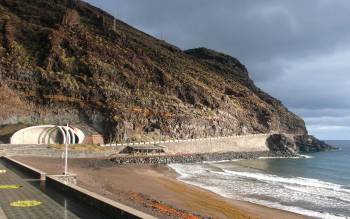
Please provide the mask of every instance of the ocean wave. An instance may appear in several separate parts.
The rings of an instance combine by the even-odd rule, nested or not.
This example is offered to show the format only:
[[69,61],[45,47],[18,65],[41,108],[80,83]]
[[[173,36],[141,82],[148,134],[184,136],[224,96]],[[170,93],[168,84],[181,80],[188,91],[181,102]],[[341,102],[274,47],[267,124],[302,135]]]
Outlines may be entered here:
[[273,202],[264,200],[261,200],[249,198],[246,198],[243,200],[257,204],[266,206],[291,212],[292,212],[303,215],[313,217],[325,219],[348,219],[348,217],[343,215],[337,215],[326,212],[319,212],[295,206],[287,206],[277,202]]
[[180,176],[179,178],[186,178],[194,175],[198,175],[210,171],[203,168],[199,168],[200,166],[200,164],[193,164],[189,165],[181,164],[168,164],[169,168],[170,167],[177,172]]
[[241,172],[237,171],[227,170],[224,169],[223,172],[216,172],[219,174],[227,174],[241,177],[250,178],[263,181],[276,182],[280,183],[293,184],[297,184],[297,185],[313,187],[320,188],[324,188],[343,192],[350,193],[350,190],[346,189],[344,189],[342,185],[332,183],[319,180],[315,179],[298,177],[292,178],[281,177],[279,176],[268,174],[259,173],[247,172]]
[[206,174],[210,172],[216,174],[229,176],[233,176],[252,179],[267,182],[276,183],[280,183],[285,186],[288,185],[294,185],[312,187],[309,189],[316,188],[321,188],[331,190],[338,192],[342,192],[350,195],[350,189],[346,188],[342,185],[337,184],[316,179],[299,177],[288,178],[270,174],[254,172],[245,172],[229,170],[225,169],[221,169],[221,171],[215,171],[211,169],[205,168],[199,164],[197,165],[170,164],[168,165],[173,169],[179,174],[181,178],[185,178],[193,176],[197,176],[201,174]]
[[287,189],[305,194],[305,193],[308,194],[316,196],[322,196],[329,199],[340,200],[340,201],[350,203],[350,195],[349,193],[341,192],[337,192],[333,190],[330,190],[322,188],[318,188],[302,186],[284,185],[283,187]]
[[310,159],[315,157],[309,155],[305,155],[301,154],[300,156],[303,158]]
[[[339,212],[348,212],[346,205],[350,207],[350,189],[341,185],[323,181],[316,179],[297,177],[288,178],[270,174],[257,172],[245,172],[229,170],[222,167],[218,171],[212,168],[211,165],[195,164],[190,165],[184,164],[170,164],[169,166],[179,174],[178,180],[188,184],[208,190],[224,197],[247,201],[265,206],[288,211],[313,217],[328,219],[348,218],[348,216],[344,216],[336,213],[333,209],[339,209]],[[298,207],[293,205],[300,205],[296,203],[308,203],[308,209],[303,209],[307,206],[301,205]],[[321,212],[322,209],[326,212]]]
[[222,163],[231,162],[240,161],[243,159],[234,159],[232,160],[227,160],[213,161],[204,161],[200,163],[209,164]]
[[294,157],[258,157],[258,159],[299,159],[302,157],[296,156]]
[[260,157],[257,159],[310,159],[315,157],[308,155],[302,155],[301,153],[301,155],[290,157]]

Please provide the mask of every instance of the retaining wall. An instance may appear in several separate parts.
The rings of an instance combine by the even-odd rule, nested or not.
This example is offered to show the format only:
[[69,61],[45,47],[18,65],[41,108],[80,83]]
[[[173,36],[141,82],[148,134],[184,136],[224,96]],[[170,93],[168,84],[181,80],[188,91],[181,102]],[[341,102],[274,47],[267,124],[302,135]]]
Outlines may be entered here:
[[266,140],[270,135],[249,135],[230,137],[226,137],[210,138],[202,139],[187,141],[180,141],[182,140],[176,142],[162,143],[161,146],[165,146],[165,152],[169,154],[186,153],[203,153],[238,152],[248,152],[265,151],[269,151]]
[[[247,135],[203,138],[196,139],[174,140],[147,142],[137,142],[125,144],[106,144],[100,146],[109,146],[114,150],[109,150],[105,152],[100,152],[96,153],[90,152],[68,151],[71,158],[83,158],[106,157],[119,153],[127,146],[136,146],[159,145],[164,147],[164,151],[168,154],[185,154],[208,153],[238,152],[269,151],[266,141],[270,134],[251,134]],[[33,156],[56,157],[63,157],[63,150],[51,149],[46,146],[48,145],[0,145],[0,153],[10,156]]]

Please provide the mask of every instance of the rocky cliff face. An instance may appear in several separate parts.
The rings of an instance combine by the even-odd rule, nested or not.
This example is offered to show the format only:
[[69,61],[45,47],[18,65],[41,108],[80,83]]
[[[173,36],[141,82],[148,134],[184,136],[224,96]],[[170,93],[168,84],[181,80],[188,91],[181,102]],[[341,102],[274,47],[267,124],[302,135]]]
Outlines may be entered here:
[[114,19],[108,14],[84,2],[76,0],[0,0],[0,98],[1,102],[0,125],[19,123],[31,124],[46,123],[65,123],[86,124],[103,133],[107,141],[129,138],[133,140],[159,138],[160,132],[163,137],[185,138],[276,131],[303,135],[307,134],[303,120],[286,109],[280,102],[256,87],[249,77],[246,67],[233,57],[203,48],[182,51],[176,47],[165,42],[154,38],[117,20],[115,25]]
[[328,144],[323,141],[318,140],[318,139],[313,136],[307,135],[301,135],[303,136],[296,135],[294,138],[295,143],[299,151],[304,152],[311,152],[326,151],[334,149],[338,149],[337,147],[328,145]]
[[315,137],[308,135],[303,135],[283,134],[273,134],[268,137],[266,143],[270,150],[279,154],[291,156],[298,154],[301,152],[304,153],[313,152],[326,151],[334,149],[338,149],[336,147],[328,145],[328,144],[315,138]]

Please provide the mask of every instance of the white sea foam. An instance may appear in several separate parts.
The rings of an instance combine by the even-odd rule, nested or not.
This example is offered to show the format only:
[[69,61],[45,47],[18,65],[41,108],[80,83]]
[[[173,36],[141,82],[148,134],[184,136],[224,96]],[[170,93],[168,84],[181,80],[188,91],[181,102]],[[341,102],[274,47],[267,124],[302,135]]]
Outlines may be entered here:
[[[350,190],[345,188],[341,185],[336,184],[315,179],[298,177],[292,178],[283,177],[270,174],[251,172],[244,172],[228,170],[224,168],[219,172],[209,166],[198,164],[193,165],[171,164],[170,166],[181,176],[177,179],[189,184],[203,188],[218,194],[224,197],[243,200],[267,206],[297,213],[313,217],[329,219],[349,218],[345,216],[324,212],[319,212],[320,209],[326,209],[330,206],[342,209],[348,209],[350,206]],[[307,203],[314,207],[299,207],[292,205],[300,201]],[[271,198],[256,198],[255,197],[262,197],[266,196]]]
[[260,157],[257,159],[310,159],[315,157],[308,155],[302,155],[301,153],[301,155],[290,157]]
[[247,172],[243,172],[228,170],[224,170],[224,172],[216,172],[219,174],[229,174],[247,178],[250,178],[263,181],[277,182],[281,183],[294,184],[305,186],[315,187],[322,188],[331,189],[336,191],[340,191],[350,193],[350,190],[346,189],[343,189],[341,185],[336,184],[319,180],[315,179],[298,177],[292,178],[280,177],[275,175],[259,173]]
[[299,159],[302,157],[296,156],[294,157],[260,157],[257,159]]
[[301,155],[303,154],[299,155],[303,158],[310,159],[315,157],[308,155]]
[[289,206],[283,205],[277,202],[273,202],[262,200],[254,199],[250,198],[246,198],[245,201],[251,202],[253,203],[271,207],[274,208],[292,212],[308,216],[313,217],[315,217],[325,219],[347,219],[349,218],[343,215],[337,215],[331,214],[327,212],[319,212],[310,210],[295,206]]
[[295,191],[306,194],[310,194],[313,195],[318,196],[322,195],[324,197],[336,199],[346,202],[349,202],[350,204],[350,193],[342,192],[338,192],[336,191],[323,188],[319,188],[303,186],[287,185],[283,185],[284,187],[285,188],[289,190]]
[[197,175],[206,172],[210,171],[202,168],[198,168],[200,164],[185,165],[181,164],[168,164],[168,166],[175,170],[180,176],[179,178],[186,178],[191,176],[192,175]]
[[215,161],[204,161],[201,163],[211,164],[220,163],[233,162],[243,160],[241,159],[235,159],[231,160],[227,160]]

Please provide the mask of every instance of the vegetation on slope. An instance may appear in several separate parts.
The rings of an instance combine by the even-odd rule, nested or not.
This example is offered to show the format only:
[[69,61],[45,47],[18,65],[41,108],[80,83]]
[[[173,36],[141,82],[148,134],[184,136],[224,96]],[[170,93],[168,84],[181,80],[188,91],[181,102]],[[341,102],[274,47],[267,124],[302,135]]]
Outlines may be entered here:
[[[306,134],[304,121],[289,111],[277,100],[257,88],[249,77],[247,69],[236,59],[227,55],[203,48],[183,51],[174,46],[143,33],[118,20],[115,27],[113,17],[97,8],[79,0],[0,0],[0,95],[1,101],[0,124],[17,123],[21,122],[34,124],[41,123],[80,123],[87,124],[103,134],[109,140],[159,138],[159,135],[181,138],[234,134],[268,132],[273,130],[299,134]],[[2,98],[7,93],[14,95],[13,99]]]

